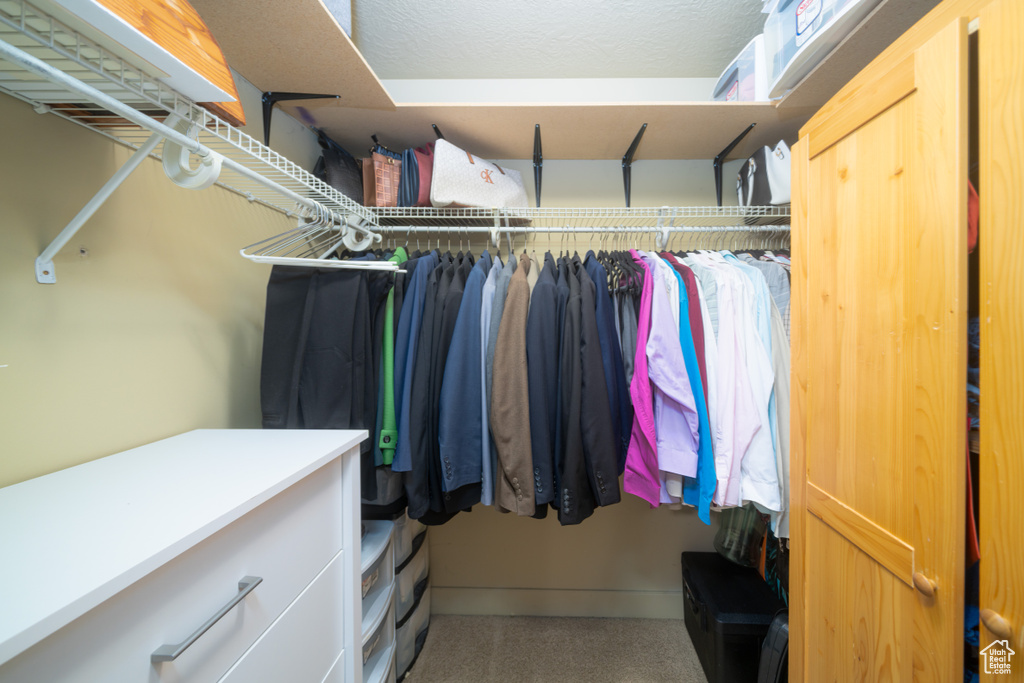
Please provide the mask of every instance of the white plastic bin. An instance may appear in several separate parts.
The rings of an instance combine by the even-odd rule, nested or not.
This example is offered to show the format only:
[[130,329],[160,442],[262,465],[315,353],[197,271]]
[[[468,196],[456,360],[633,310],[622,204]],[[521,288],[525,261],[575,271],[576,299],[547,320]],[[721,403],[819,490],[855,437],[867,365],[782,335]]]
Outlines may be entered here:
[[395,612],[398,620],[404,619],[412,609],[415,598],[414,592],[416,586],[429,575],[429,548],[425,542],[410,559],[408,563],[400,569],[395,578]]
[[396,633],[393,606],[390,606],[377,624],[364,624],[364,629],[368,626],[375,626],[363,639],[361,655],[363,662],[363,683],[383,683],[387,681],[393,668],[393,663],[396,652],[395,641]]
[[410,519],[405,511],[402,516],[395,520],[394,543],[394,555],[396,567],[402,565],[414,551],[414,539],[428,528],[417,520]]
[[768,80],[765,59],[763,34],[759,34],[750,41],[724,71],[715,87],[712,97],[712,101],[763,101],[768,99]]
[[779,0],[778,5],[769,15],[764,28],[764,45],[769,87],[768,97],[774,99],[783,96],[787,90],[794,86],[858,24],[881,0]]
[[397,669],[399,677],[404,676],[415,660],[424,643],[430,620],[430,606],[431,598],[429,580],[420,585],[422,591],[412,611],[398,626],[396,630],[396,651]]

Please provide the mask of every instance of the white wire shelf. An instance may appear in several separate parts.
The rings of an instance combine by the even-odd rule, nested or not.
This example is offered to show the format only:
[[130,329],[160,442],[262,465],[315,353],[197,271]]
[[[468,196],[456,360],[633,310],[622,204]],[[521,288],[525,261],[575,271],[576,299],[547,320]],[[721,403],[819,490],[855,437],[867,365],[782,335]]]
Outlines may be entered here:
[[[52,258],[146,155],[162,159],[171,179],[188,187],[204,187],[214,182],[247,198],[286,213],[310,219],[306,225],[240,250],[243,256],[257,262],[346,268],[328,257],[343,247],[354,249],[382,239],[375,229],[391,233],[460,232],[489,232],[494,242],[500,233],[626,233],[657,232],[663,241],[680,232],[770,232],[776,234],[788,231],[789,207],[518,208],[500,209],[369,208],[361,206],[284,157],[162,83],[159,78],[79,34],[24,0],[0,0],[0,91],[31,104],[39,113],[52,113],[136,150],[136,154],[92,199],[35,262],[39,282],[54,282]],[[209,182],[202,181],[205,166],[213,167]],[[175,178],[172,160],[183,159]]]
[[423,228],[443,230],[473,228],[480,230],[498,228],[502,231],[509,230],[523,232],[555,232],[574,228],[581,231],[603,228],[611,229],[634,228],[658,229],[662,228],[739,227],[753,225],[789,225],[791,208],[787,206],[734,207],[697,206],[675,207],[597,208],[468,208],[448,209],[391,207],[371,209],[381,230],[421,232]]
[[361,234],[369,233],[375,221],[371,213],[310,173],[162,83],[157,77],[103,48],[24,0],[0,0],[0,91],[33,105],[38,113],[52,113],[137,150],[147,147],[147,154],[163,159],[164,153],[149,139],[155,134],[180,146],[170,148],[171,154],[183,149],[193,157],[185,166],[218,157],[216,183],[243,196],[288,214],[311,215],[323,207],[331,211],[337,223],[345,220]]

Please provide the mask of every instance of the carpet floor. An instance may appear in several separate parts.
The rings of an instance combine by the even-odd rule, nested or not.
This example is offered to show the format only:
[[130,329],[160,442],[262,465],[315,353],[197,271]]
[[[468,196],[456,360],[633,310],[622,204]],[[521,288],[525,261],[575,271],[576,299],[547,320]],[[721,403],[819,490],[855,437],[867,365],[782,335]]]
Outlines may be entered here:
[[433,615],[424,648],[404,681],[412,683],[576,683],[707,683],[683,620],[588,618],[508,617]]

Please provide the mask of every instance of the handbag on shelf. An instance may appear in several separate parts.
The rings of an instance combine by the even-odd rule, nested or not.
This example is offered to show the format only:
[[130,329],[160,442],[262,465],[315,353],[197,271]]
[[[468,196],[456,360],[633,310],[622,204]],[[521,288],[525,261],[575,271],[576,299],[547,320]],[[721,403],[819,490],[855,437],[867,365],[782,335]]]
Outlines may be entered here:
[[376,198],[375,175],[373,171],[373,164],[371,158],[358,159],[362,173],[362,202],[364,206],[371,207],[376,206]]
[[416,159],[415,149],[409,148],[402,153],[402,162],[398,201],[398,206],[403,207],[411,207],[415,206],[418,198],[419,190],[419,166]]
[[756,152],[741,166],[737,179],[738,202],[741,207],[764,206],[776,206],[790,203],[790,153],[785,141],[781,141],[773,148],[765,146]]
[[322,130],[316,129],[318,142],[323,150],[314,168],[314,175],[318,178],[354,201],[360,202],[363,195],[363,181],[361,168],[359,162],[346,150],[330,138]]
[[418,192],[416,201],[414,206],[421,207],[427,207],[431,206],[430,197],[434,156],[435,143],[431,142],[421,148],[415,148],[414,153],[418,168]]
[[430,189],[430,201],[432,206],[439,208],[467,207],[496,208],[527,207],[527,197],[520,173],[514,170],[502,168],[462,150],[441,137],[436,141]]
[[401,175],[402,155],[391,151],[377,144],[371,151],[371,157],[363,160],[363,191],[364,205],[372,207],[393,207],[398,206],[398,194]]

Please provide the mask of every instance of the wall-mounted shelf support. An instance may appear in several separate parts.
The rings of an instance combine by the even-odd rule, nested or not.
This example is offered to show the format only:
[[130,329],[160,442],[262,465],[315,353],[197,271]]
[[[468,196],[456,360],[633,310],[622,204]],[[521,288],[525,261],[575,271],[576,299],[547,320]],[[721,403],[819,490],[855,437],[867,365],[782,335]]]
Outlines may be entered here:
[[107,51],[22,0],[18,3],[0,3],[0,58],[23,71],[10,78],[0,79],[0,90],[32,105],[36,111],[52,113],[134,149],[132,157],[111,177],[38,257],[34,266],[39,283],[55,283],[53,258],[148,155],[158,157],[157,146],[163,142],[159,157],[170,180],[183,187],[198,190],[216,184],[290,215],[301,213],[312,214],[347,244],[360,245],[380,240],[372,214],[314,176],[216,116],[163,85],[158,80]]
[[54,284],[56,280],[53,258],[112,194],[155,149],[162,139],[159,134],[154,133],[114,174],[35,260],[35,270],[37,282],[44,284]]
[[714,158],[713,165],[716,189],[717,206],[722,207],[722,167],[728,155],[744,138],[756,125],[756,123],[752,123]]
[[626,207],[630,207],[631,195],[631,165],[636,151],[646,129],[649,124],[645,123],[642,125],[622,159],[623,178],[625,195],[625,203]]
[[264,137],[264,144],[269,147],[269,142],[273,109],[277,102],[298,100],[321,99],[341,99],[338,95],[289,92],[266,91],[261,95],[262,106]]
[[535,182],[536,205],[539,209],[541,203],[542,173],[543,161],[540,124],[535,124],[535,128],[533,158],[533,163]]

